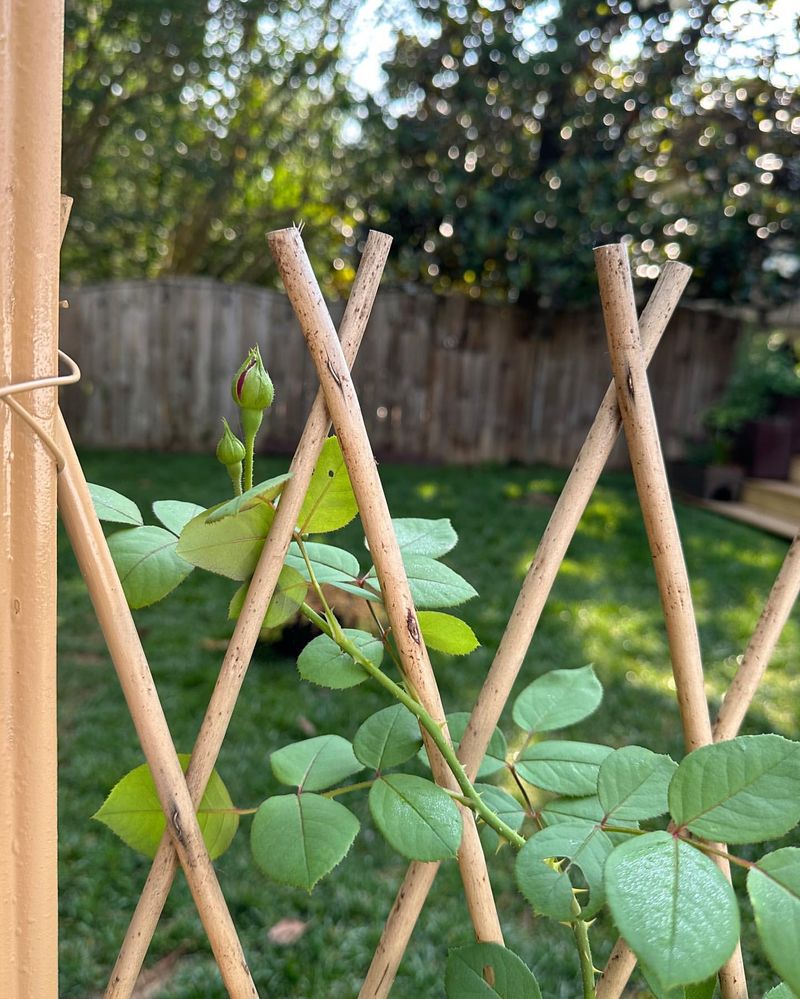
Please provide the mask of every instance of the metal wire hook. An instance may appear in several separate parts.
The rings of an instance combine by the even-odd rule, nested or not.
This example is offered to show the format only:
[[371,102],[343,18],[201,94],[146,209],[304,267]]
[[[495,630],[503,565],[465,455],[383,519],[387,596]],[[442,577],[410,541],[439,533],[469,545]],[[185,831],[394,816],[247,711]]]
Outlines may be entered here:
[[20,393],[46,387],[54,387],[76,383],[81,377],[80,369],[76,362],[59,348],[58,356],[70,369],[69,374],[43,377],[0,387],[0,397],[11,410],[33,429],[55,458],[57,470],[60,474],[64,466],[64,456],[52,436],[39,423],[13,396]]

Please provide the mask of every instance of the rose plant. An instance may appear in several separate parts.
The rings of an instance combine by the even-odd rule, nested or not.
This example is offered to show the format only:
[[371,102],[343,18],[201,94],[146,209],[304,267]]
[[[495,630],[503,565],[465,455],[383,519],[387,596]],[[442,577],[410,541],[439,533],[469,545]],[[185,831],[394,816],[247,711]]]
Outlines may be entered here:
[[[603,692],[592,666],[554,670],[536,678],[513,704],[514,750],[496,729],[475,782],[470,781],[442,730],[405,682],[375,572],[351,551],[312,538],[333,534],[359,513],[336,436],[322,448],[264,626],[273,629],[302,614],[320,632],[301,651],[296,664],[302,681],[342,692],[367,681],[383,688],[389,704],[359,724],[351,740],[336,732],[282,746],[269,757],[272,774],[287,789],[252,808],[236,808],[221,777],[214,771],[197,813],[212,859],[229,849],[244,815],[252,815],[250,845],[256,866],[271,880],[310,891],[344,859],[360,830],[359,818],[342,801],[366,793],[373,822],[391,846],[409,860],[442,861],[456,857],[463,829],[457,801],[474,811],[487,856],[508,845],[516,851],[516,883],[534,912],[569,926],[578,951],[583,999],[596,995],[589,927],[604,906],[636,955],[657,999],[700,999],[713,994],[716,973],[731,955],[739,939],[740,915],[733,889],[714,860],[722,857],[747,869],[747,887],[764,953],[784,982],[770,993],[771,999],[789,999],[800,987],[800,849],[781,845],[754,862],[719,847],[778,840],[800,823],[800,744],[773,734],[740,737],[693,751],[679,762],[641,746],[614,747],[559,738],[558,731],[578,723],[600,708]],[[289,474],[253,485],[254,443],[274,389],[255,347],[232,380],[232,395],[240,409],[243,441],[226,424],[216,454],[231,478],[234,497],[209,508],[169,499],[152,504],[160,526],[146,525],[135,503],[104,486],[91,487],[99,518],[123,526],[107,539],[128,601],[136,609],[163,599],[197,567],[238,582],[227,615],[237,618]],[[467,655],[479,644],[471,628],[450,610],[478,596],[472,585],[442,561],[459,540],[449,520],[406,518],[393,521],[425,643],[450,655]],[[444,982],[449,999],[486,996],[522,999],[541,996],[534,976],[519,957],[497,944],[460,947],[449,954]],[[135,849],[153,857],[166,826],[148,768],[140,765],[119,781],[95,816]],[[423,729],[446,761],[459,787],[456,793],[402,767],[421,754]],[[328,596],[334,590],[366,600],[375,627],[370,631],[343,627]],[[456,750],[468,715],[447,717]],[[316,610],[306,600],[310,591],[316,596]]]

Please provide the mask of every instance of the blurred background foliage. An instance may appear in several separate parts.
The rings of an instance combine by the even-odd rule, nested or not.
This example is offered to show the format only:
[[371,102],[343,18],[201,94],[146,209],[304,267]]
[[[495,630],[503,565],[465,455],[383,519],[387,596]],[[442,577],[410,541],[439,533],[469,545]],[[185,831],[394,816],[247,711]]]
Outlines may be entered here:
[[327,292],[343,291],[352,279],[359,243],[371,225],[396,235],[391,276],[477,297],[560,306],[594,297],[591,245],[621,239],[629,243],[638,276],[653,278],[665,258],[682,259],[695,268],[691,294],[759,307],[791,296],[800,262],[796,239],[800,220],[800,115],[797,7],[792,0],[539,0],[67,0],[63,187],[76,201],[64,254],[67,281],[202,273],[225,280],[272,284],[276,279],[264,243],[264,231],[304,219],[311,258],[327,279]]

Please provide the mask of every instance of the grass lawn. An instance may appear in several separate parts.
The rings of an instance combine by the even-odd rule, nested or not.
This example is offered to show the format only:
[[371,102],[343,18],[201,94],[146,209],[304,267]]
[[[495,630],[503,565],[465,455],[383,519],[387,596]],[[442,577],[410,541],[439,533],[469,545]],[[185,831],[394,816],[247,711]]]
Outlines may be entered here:
[[[119,777],[142,761],[141,752],[80,575],[62,531],[59,599],[61,998],[85,999],[103,990],[149,865],[91,817]],[[549,669],[593,663],[607,694],[600,710],[565,736],[619,746],[636,743],[681,757],[681,736],[656,585],[632,481],[626,475],[608,475],[599,485],[568,552],[527,659],[518,689]],[[352,805],[363,820],[361,833],[346,860],[311,894],[270,884],[255,868],[249,856],[247,818],[231,848],[216,865],[259,990],[273,999],[341,999],[355,996],[407,864],[383,843],[362,802]],[[462,540],[446,560],[473,583],[482,596],[461,610],[483,645],[466,659],[433,656],[446,710],[470,710],[497,646],[520,585],[566,473],[518,468],[440,469],[383,465],[380,470],[394,516],[450,517]],[[338,693],[302,684],[290,656],[274,647],[258,646],[218,767],[238,806],[254,806],[279,788],[269,770],[269,753],[312,732],[352,735],[365,716],[389,703],[381,691],[366,684]],[[788,546],[784,542],[695,509],[679,507],[678,514],[693,590],[710,696],[716,703],[731,678]],[[177,747],[189,752],[215,681],[229,627],[225,609],[236,584],[196,571],[172,597],[135,615]],[[185,499],[211,505],[227,495],[225,474],[210,457],[91,452],[83,456],[87,477],[131,496],[146,511],[154,498]],[[491,870],[508,943],[535,971],[546,999],[579,995],[577,962],[569,930],[533,916],[514,889],[510,849],[492,859]],[[448,948],[471,940],[456,866],[443,865],[392,994],[397,999],[443,996],[443,971]],[[226,996],[188,893],[179,874],[148,961],[179,951],[174,971],[159,995],[173,999]],[[796,739],[800,731],[800,621],[795,615],[786,629],[745,731],[776,731]],[[753,967],[751,995],[760,995],[777,980],[759,957],[747,902],[742,905],[745,959]],[[267,931],[284,917],[307,922],[306,934],[289,946],[270,942]],[[606,914],[592,928],[596,964],[602,967],[615,937]],[[363,553],[357,521],[334,538],[342,546]],[[286,460],[261,459],[259,478],[285,470]],[[773,847],[765,843],[746,855],[754,857]]]

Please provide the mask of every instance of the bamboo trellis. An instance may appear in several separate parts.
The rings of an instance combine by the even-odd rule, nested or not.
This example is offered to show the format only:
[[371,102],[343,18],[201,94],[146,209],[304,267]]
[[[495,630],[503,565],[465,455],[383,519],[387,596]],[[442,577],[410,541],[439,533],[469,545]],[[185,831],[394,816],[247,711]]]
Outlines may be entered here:
[[[58,414],[54,439],[45,433],[11,394],[33,387],[30,382],[0,388],[0,398],[37,431],[53,452],[57,463],[59,508],[84,575],[167,820],[166,830],[105,993],[115,999],[131,996],[179,862],[183,869],[226,987],[235,998],[258,995],[194,814],[222,745],[270,599],[273,595],[310,478],[332,421],[337,432],[370,547],[406,681],[427,710],[446,728],[444,709],[418,624],[395,534],[350,373],[377,291],[391,241],[384,233],[370,233],[338,337],[307,258],[298,229],[270,232],[268,241],[313,360],[321,386],[291,466],[291,472],[231,640],[186,772],[182,773],[153,680],[65,424]],[[800,588],[800,541],[793,542],[712,733],[688,580],[668,489],[645,370],[688,281],[689,269],[677,263],[667,264],[640,319],[636,315],[627,256],[622,245],[598,248],[596,262],[614,377],[542,538],[462,740],[458,756],[473,779],[523,663],[563,557],[621,428],[625,431],[663,607],[687,751],[736,734]],[[439,865],[411,863],[359,995],[364,999],[388,996],[406,947]],[[458,861],[470,914],[478,940],[502,942],[501,927],[472,813],[463,809],[464,832]],[[597,986],[601,999],[620,996],[636,960],[620,940]],[[747,991],[739,950],[719,974],[723,999],[746,999]],[[453,789],[453,778],[435,747],[426,741],[436,781]]]

